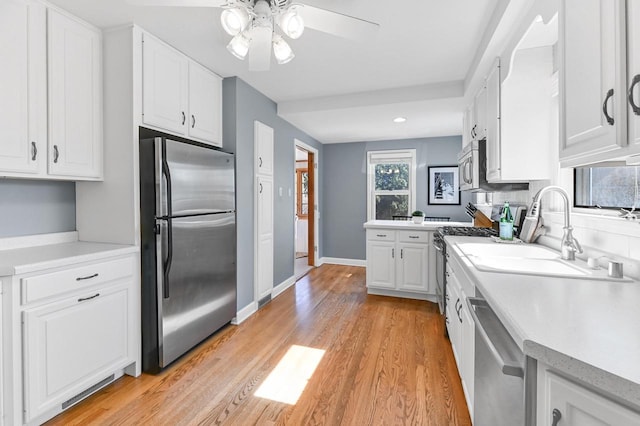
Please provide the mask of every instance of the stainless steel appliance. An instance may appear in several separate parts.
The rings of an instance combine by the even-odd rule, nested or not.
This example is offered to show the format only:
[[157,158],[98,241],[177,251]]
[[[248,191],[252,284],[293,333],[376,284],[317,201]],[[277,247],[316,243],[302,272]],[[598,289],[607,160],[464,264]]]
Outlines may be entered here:
[[475,324],[474,393],[474,415],[473,424],[478,425],[507,426],[525,425],[526,420],[525,407],[525,357],[496,315],[476,288],[476,298],[468,298],[467,303]]
[[461,190],[477,191],[487,191],[491,192],[496,191],[505,191],[528,190],[528,183],[491,183],[487,181],[486,174],[487,167],[486,140],[471,141],[458,155],[459,173],[459,182]]
[[[446,315],[446,303],[447,299],[446,280],[446,260],[448,256],[446,252],[446,245],[443,237],[450,235],[453,236],[478,236],[485,237],[498,235],[497,231],[491,228],[466,227],[458,226],[447,226],[439,228],[434,234],[433,246],[436,251],[436,294],[441,314]],[[446,334],[446,326],[445,331]]]
[[142,283],[142,351],[143,369],[148,372],[158,372],[232,319],[236,312],[236,269],[235,162],[232,154],[204,146],[162,138],[140,140],[141,239]]

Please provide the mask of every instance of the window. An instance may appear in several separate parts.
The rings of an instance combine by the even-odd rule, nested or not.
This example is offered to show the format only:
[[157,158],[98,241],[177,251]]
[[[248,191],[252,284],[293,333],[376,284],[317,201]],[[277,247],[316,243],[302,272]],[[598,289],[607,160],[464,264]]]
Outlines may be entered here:
[[368,184],[368,220],[391,220],[394,215],[409,215],[415,208],[416,162],[415,150],[405,150],[401,151],[369,151],[367,156]]
[[620,166],[616,167],[594,167],[576,168],[574,172],[575,202],[575,207],[596,208],[622,208],[629,209],[633,207],[640,208],[639,186],[640,182],[640,166]]
[[307,218],[308,214],[308,169],[296,169],[296,188],[297,192],[296,197],[296,213],[299,218]]

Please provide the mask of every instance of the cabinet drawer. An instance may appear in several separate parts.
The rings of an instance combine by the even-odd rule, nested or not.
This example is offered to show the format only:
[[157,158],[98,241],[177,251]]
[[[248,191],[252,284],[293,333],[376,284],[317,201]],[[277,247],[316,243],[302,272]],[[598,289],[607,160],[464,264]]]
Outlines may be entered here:
[[429,233],[425,231],[398,231],[399,239],[400,243],[401,242],[429,243]]
[[372,229],[367,231],[367,240],[384,241],[395,241],[396,231],[392,231],[383,229]]
[[129,257],[112,260],[70,268],[64,270],[22,279],[21,295],[23,304],[30,303],[38,300],[65,293],[78,290],[86,287],[132,276],[134,271],[133,258]]

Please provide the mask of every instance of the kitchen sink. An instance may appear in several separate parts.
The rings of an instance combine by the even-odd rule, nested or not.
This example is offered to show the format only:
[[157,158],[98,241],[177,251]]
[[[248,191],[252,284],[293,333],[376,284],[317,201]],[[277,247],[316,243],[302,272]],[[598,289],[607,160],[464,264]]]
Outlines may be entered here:
[[471,243],[456,244],[477,270],[488,272],[568,278],[622,282],[620,281],[633,281],[627,278],[612,278],[608,276],[606,269],[590,269],[583,260],[568,261],[561,259],[560,253],[540,245],[530,244]]

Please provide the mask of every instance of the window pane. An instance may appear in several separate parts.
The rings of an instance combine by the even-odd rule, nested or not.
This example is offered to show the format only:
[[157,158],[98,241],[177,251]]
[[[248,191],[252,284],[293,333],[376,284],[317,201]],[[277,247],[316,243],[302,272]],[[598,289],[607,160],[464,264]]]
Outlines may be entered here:
[[375,219],[380,220],[392,220],[392,215],[409,215],[408,206],[409,195],[376,195],[376,215]]
[[409,165],[406,163],[399,163],[395,164],[389,163],[384,164],[375,164],[375,191],[384,190],[409,190],[409,178],[410,180]]
[[606,167],[578,168],[575,172],[575,182],[576,194],[575,205],[582,207],[602,207],[623,208],[640,207],[638,203],[638,187],[639,183],[640,167],[634,166],[625,167]]

